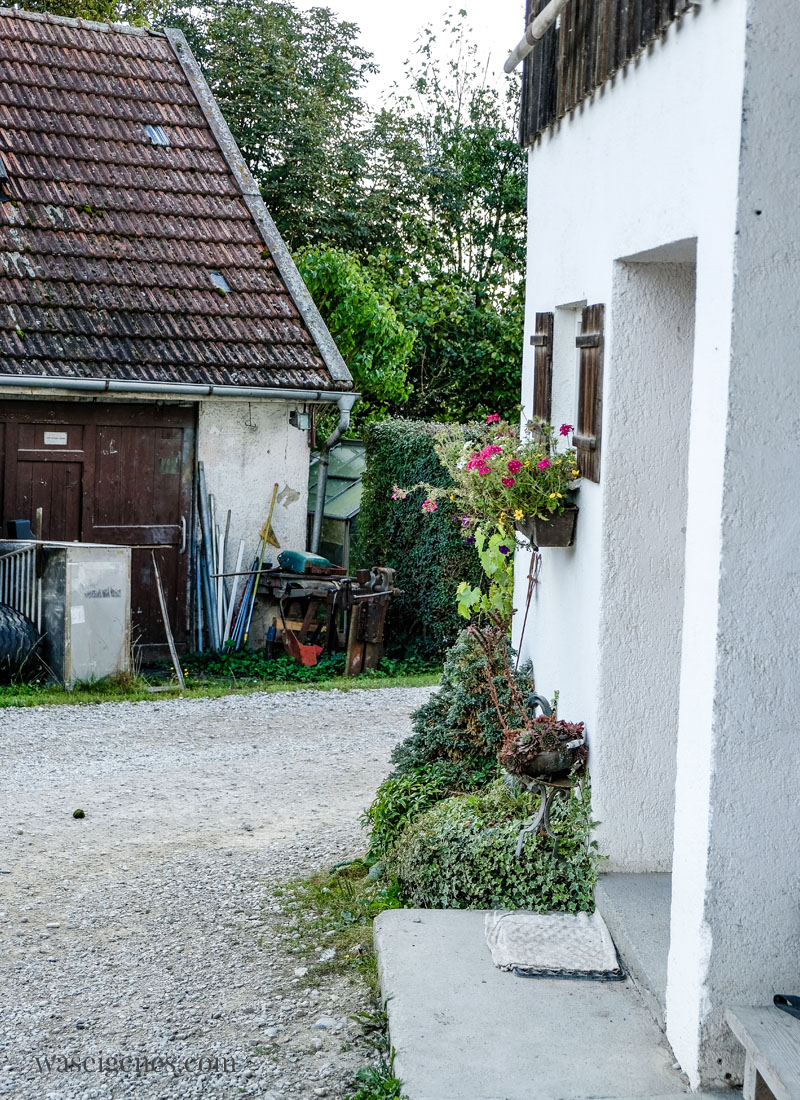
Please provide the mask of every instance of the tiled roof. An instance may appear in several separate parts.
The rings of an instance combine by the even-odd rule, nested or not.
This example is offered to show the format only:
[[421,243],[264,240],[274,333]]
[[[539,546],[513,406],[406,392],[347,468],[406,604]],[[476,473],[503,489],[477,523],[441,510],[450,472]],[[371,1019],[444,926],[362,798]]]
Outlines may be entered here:
[[[350,390],[350,378],[303,285],[181,37],[0,9],[0,155],[8,175],[0,184],[12,201],[0,201],[0,374]],[[153,145],[144,126],[161,125],[170,146]],[[211,272],[220,272],[231,291],[222,292],[212,283]]]

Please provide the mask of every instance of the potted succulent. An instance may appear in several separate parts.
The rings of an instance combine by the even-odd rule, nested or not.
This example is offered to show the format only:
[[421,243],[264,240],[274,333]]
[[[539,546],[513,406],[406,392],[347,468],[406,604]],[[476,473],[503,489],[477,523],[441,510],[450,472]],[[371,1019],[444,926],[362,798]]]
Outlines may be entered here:
[[542,715],[532,719],[521,729],[511,730],[506,734],[498,756],[499,762],[506,771],[516,776],[532,778],[563,775],[583,770],[587,753],[583,723],[570,723],[559,719],[553,715]]
[[[446,426],[436,441],[437,454],[454,482],[447,490],[423,483],[411,488],[427,490],[421,509],[429,513],[437,510],[439,498],[446,496],[456,504],[458,519],[468,531],[494,529],[512,536],[516,529],[534,546],[556,547],[573,545],[578,509],[571,498],[580,476],[576,461],[576,451],[567,444],[573,425],[563,424],[559,428],[538,419],[529,422],[523,433],[496,414],[490,414],[484,424]],[[395,498],[404,498],[411,490],[395,488]]]

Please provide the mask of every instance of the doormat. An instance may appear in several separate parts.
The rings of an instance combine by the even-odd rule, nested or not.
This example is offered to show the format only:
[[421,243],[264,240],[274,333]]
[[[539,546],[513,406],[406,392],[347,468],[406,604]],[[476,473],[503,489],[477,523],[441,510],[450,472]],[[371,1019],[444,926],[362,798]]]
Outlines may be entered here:
[[501,970],[510,971],[519,977],[564,978],[613,981],[625,978],[612,938],[601,914],[536,913],[524,911],[497,910],[486,913],[485,934],[494,965]]

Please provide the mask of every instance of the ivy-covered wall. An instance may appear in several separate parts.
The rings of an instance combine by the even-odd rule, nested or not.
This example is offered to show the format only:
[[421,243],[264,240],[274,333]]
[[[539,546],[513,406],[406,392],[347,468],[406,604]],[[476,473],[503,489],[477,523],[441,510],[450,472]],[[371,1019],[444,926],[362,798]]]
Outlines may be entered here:
[[386,634],[389,650],[430,656],[442,653],[451,645],[464,625],[456,610],[455,590],[462,579],[478,586],[482,576],[475,549],[462,541],[460,525],[453,521],[454,508],[444,499],[433,514],[421,512],[424,490],[417,490],[402,500],[392,500],[393,486],[407,488],[421,481],[446,488],[452,481],[434,451],[434,438],[441,425],[432,422],[396,419],[370,423],[364,431],[367,461],[359,524],[357,559],[361,566],[379,564],[396,569],[396,584],[405,594],[391,604]]

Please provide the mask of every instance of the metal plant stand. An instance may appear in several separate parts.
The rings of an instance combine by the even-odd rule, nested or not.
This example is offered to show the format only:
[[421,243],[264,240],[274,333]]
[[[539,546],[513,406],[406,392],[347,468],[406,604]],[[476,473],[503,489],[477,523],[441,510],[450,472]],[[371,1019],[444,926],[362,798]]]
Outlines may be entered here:
[[534,818],[519,831],[515,852],[515,857],[520,859],[526,835],[542,831],[553,840],[553,857],[558,855],[559,839],[550,826],[550,812],[553,800],[558,793],[566,795],[571,789],[574,781],[570,778],[554,778],[517,776],[519,780],[529,792],[540,795],[540,806]]

